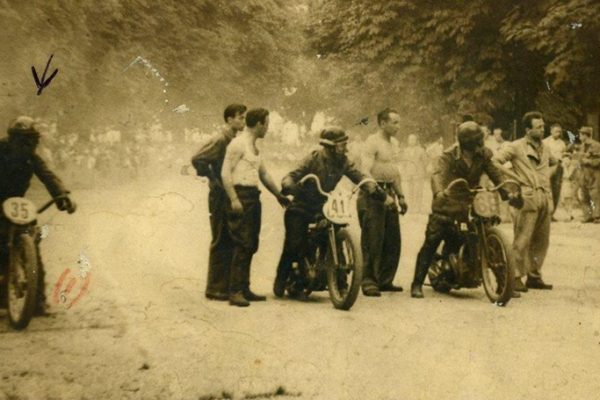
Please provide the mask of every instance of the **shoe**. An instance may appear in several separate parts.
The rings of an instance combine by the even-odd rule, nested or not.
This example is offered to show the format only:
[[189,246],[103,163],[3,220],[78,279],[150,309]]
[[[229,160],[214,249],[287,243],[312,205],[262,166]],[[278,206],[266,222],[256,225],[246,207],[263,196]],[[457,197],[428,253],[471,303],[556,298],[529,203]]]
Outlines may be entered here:
[[519,298],[521,297],[521,293],[517,291],[515,291],[513,290],[512,298]]
[[41,317],[48,316],[48,306],[44,303],[36,303],[33,313],[33,316],[36,317]]
[[581,223],[590,223],[594,222],[593,218],[589,217],[590,218],[586,218],[581,221]]
[[205,296],[207,299],[221,301],[226,301],[229,299],[229,295],[227,293],[219,292],[205,292]]
[[266,296],[258,295],[254,293],[249,289],[247,289],[243,291],[243,295],[246,300],[251,301],[266,301]]
[[540,278],[528,277],[526,284],[527,287],[532,289],[551,290],[552,290],[553,286],[554,285],[548,284],[547,284]]
[[416,284],[412,284],[411,287],[411,297],[414,298],[424,298],[424,296],[422,290],[422,285]]
[[558,222],[558,221],[553,215],[551,218],[551,222]]
[[513,290],[515,291],[513,292],[527,292],[528,290],[527,286],[525,286],[520,278],[515,278],[514,286]]
[[246,307],[250,305],[249,301],[245,298],[242,292],[236,292],[238,293],[231,294],[229,298],[229,304],[232,305],[240,307]]
[[273,290],[274,295],[277,297],[281,298],[285,295],[286,283],[285,281],[278,280],[276,279],[274,283]]
[[600,224],[600,218],[596,218],[592,221],[596,224]]
[[388,284],[379,288],[380,291],[383,292],[403,292],[403,288],[400,286],[396,286],[392,284]]
[[381,293],[379,289],[375,287],[371,287],[367,288],[363,288],[363,295],[369,297],[381,297]]

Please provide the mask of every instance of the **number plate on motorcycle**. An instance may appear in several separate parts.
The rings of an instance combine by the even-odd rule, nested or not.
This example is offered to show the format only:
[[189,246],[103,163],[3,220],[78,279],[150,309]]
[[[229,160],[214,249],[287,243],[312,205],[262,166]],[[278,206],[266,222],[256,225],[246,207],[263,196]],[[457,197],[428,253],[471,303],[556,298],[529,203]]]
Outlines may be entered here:
[[37,213],[35,205],[27,199],[19,197],[11,197],[4,201],[2,206],[4,215],[13,223],[19,225],[25,225],[34,221],[37,217]]
[[330,194],[329,200],[325,204],[323,208],[323,213],[326,218],[334,223],[339,224],[349,224],[352,218],[350,202],[350,198],[341,192],[334,192]]
[[484,218],[488,218],[499,215],[500,211],[499,206],[499,195],[495,192],[479,192],[475,197],[473,203],[473,208],[476,214]]

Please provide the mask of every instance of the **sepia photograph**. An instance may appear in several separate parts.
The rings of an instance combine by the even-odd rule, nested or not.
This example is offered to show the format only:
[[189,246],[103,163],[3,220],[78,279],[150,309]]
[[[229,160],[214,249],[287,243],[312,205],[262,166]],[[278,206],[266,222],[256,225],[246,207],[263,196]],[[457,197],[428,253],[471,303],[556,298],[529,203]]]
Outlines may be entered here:
[[0,0],[0,400],[266,400],[499,400],[600,399],[600,0]]

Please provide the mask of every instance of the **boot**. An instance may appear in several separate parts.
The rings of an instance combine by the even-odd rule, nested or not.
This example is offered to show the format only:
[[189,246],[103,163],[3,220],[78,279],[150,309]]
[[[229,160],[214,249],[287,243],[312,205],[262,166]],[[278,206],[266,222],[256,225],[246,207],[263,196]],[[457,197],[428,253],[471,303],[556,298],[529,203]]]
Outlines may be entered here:
[[248,301],[266,301],[266,296],[258,295],[254,293],[248,288],[244,290],[243,293],[244,298]]
[[230,295],[229,300],[229,304],[235,306],[242,307],[246,307],[250,305],[250,303],[246,299],[241,291]]
[[422,290],[422,285],[414,283],[411,286],[411,297],[414,298],[424,298],[424,296]]
[[524,285],[521,279],[522,278],[515,278],[513,291],[514,290],[516,292],[528,292],[528,287]]

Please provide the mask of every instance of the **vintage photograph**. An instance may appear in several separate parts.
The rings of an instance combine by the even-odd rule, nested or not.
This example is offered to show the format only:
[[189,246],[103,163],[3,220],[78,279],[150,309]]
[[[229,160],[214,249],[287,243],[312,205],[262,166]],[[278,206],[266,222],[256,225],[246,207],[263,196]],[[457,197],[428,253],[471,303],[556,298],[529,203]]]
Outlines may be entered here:
[[187,400],[314,399],[335,400],[495,400],[600,399],[600,2],[596,0],[103,0],[0,0],[0,393],[0,400],[182,399]]

